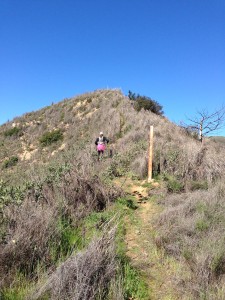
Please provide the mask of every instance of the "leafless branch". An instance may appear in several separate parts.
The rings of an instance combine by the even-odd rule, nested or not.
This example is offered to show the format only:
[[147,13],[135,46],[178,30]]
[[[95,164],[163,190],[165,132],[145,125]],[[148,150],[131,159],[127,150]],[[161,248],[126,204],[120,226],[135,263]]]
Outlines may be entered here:
[[203,137],[212,132],[216,130],[218,130],[224,127],[225,125],[225,106],[222,106],[221,108],[217,110],[212,113],[209,113],[208,110],[204,109],[200,111],[197,111],[197,116],[196,116],[192,118],[188,118],[189,124],[190,125],[186,125],[186,128],[188,128],[192,130],[198,130],[199,136],[199,138],[202,142]]

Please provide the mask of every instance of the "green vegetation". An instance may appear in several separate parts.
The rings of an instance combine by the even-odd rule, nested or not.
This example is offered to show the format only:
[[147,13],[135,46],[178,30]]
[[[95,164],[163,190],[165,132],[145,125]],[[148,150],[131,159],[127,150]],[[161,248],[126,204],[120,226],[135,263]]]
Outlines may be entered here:
[[40,139],[39,140],[41,145],[45,147],[51,145],[51,144],[63,139],[63,134],[61,130],[59,129],[57,130],[56,130],[49,132],[44,133]]
[[29,284],[25,277],[21,274],[17,274],[16,277],[17,286],[14,287],[9,289],[10,288],[4,288],[1,290],[0,291],[0,299],[3,300],[24,300],[29,292]]
[[[122,285],[124,293],[123,296],[126,300],[134,298],[135,299],[140,299],[145,300],[149,299],[149,293],[147,285],[139,271],[131,265],[130,259],[126,255],[125,232],[125,226],[124,219],[125,215],[131,218],[133,217],[133,212],[137,207],[134,203],[130,198],[125,197],[117,199],[115,206],[115,212],[120,213],[120,225],[117,232],[117,254],[118,256],[120,269],[119,278],[122,278]],[[127,212],[127,208],[129,209]]]
[[129,90],[128,95],[129,99],[135,101],[134,108],[138,111],[142,110],[140,109],[149,110],[158,115],[163,115],[163,111],[162,109],[163,107],[156,101],[146,96],[142,96],[138,94],[133,93],[130,91]]
[[124,295],[124,299],[137,299],[148,300],[149,298],[149,294],[148,289],[146,284],[143,280],[141,275],[138,271],[137,269],[133,268],[129,262],[125,262],[123,265],[123,277],[125,278],[124,283],[124,289],[125,291]]
[[197,220],[197,221],[195,226],[196,230],[200,231],[204,231],[208,229],[209,227],[209,225],[205,219],[201,219]]
[[9,129],[5,131],[4,132],[4,136],[6,137],[17,136],[21,136],[22,134],[22,129],[18,127],[15,126],[15,127]]
[[184,187],[183,183],[176,179],[175,177],[168,174],[164,173],[162,177],[163,179],[166,183],[168,192],[171,193],[178,193],[184,191]]
[[53,238],[52,241],[50,239],[50,255],[52,259],[52,261],[56,263],[56,265],[58,261],[62,261],[66,259],[65,258],[70,256],[76,248],[76,251],[79,250],[83,249],[84,245],[84,240],[82,236],[82,234],[81,227],[78,227],[72,224],[71,221],[64,217],[64,218],[60,217],[57,224],[58,235],[58,239]]
[[[1,241],[6,241],[6,246],[3,246],[0,258],[0,267],[5,267],[5,273],[3,279],[3,287],[1,291],[1,299],[23,299],[30,294],[35,286],[35,276],[43,276],[46,271],[54,266],[60,268],[61,263],[71,259],[80,253],[88,253],[93,250],[98,255],[96,248],[92,248],[92,241],[96,237],[105,239],[105,227],[111,222],[110,228],[116,221],[120,223],[116,236],[117,245],[116,256],[112,254],[115,260],[112,272],[112,279],[122,289],[125,300],[131,297],[142,297],[139,299],[147,299],[147,289],[138,271],[131,266],[126,256],[124,237],[124,216],[133,212],[136,207],[131,199],[118,197],[114,190],[113,195],[109,186],[100,187],[102,183],[95,178],[92,182],[91,178],[86,181],[82,179],[75,172],[69,164],[50,167],[40,182],[26,182],[23,187],[8,187],[6,183],[1,182],[0,191],[0,199],[5,199],[2,203],[2,210],[5,205],[15,207],[1,224]],[[111,287],[112,283],[106,280],[101,283],[103,288],[101,294],[106,299],[111,299],[110,294],[114,293]],[[11,229],[11,249],[6,248],[9,241],[6,240],[9,225],[14,220],[14,230]],[[87,190],[91,191],[95,200],[90,208],[88,201]],[[116,203],[106,207],[106,201],[109,201],[110,197],[117,197]],[[106,269],[112,267],[112,259],[106,259]],[[9,273],[13,280],[14,284],[7,286],[7,280]],[[44,292],[40,299],[49,299],[48,293]],[[104,242],[104,247],[109,247],[113,241],[110,237],[110,243]],[[21,201],[15,202],[15,195]],[[36,206],[31,202],[43,204]],[[91,272],[91,268],[83,272]],[[96,261],[96,264],[101,264],[101,261]],[[24,225],[25,230],[19,226]],[[49,293],[55,295],[53,290]],[[70,194],[72,188],[74,193]],[[96,260],[93,255],[92,260]],[[63,198],[61,193],[63,189]],[[116,220],[112,221],[117,216]]]
[[13,156],[8,159],[4,161],[3,165],[3,169],[9,168],[15,166],[18,162],[19,160],[17,156]]

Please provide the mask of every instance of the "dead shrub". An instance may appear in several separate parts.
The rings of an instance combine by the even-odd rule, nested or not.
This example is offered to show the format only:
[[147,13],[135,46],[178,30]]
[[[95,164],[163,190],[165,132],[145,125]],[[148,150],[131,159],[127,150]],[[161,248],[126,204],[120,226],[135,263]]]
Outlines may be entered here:
[[115,255],[115,228],[105,231],[101,238],[95,239],[92,241],[85,251],[80,252],[68,258],[64,263],[60,265],[54,273],[50,275],[45,285],[40,288],[31,298],[34,300],[41,299],[47,292],[51,299],[58,300],[66,299],[70,300],[87,300],[96,299],[97,296],[101,296],[101,299],[105,299],[110,286],[110,283],[115,276],[117,268],[117,265]]
[[27,199],[26,199],[20,208],[11,206],[6,213],[9,221],[8,236],[8,240],[6,245],[0,245],[0,269],[5,276],[5,280],[8,281],[8,274],[12,274],[17,271],[29,276],[32,277],[38,262],[43,262],[47,267],[51,261],[49,254],[49,247],[48,243],[50,239],[57,237],[57,228],[56,224],[58,215],[57,207],[52,204],[51,206],[41,205]]

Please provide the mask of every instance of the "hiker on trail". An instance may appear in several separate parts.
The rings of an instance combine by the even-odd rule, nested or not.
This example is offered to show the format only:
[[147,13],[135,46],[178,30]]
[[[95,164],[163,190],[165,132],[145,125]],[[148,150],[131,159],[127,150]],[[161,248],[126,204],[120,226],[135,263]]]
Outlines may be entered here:
[[100,158],[101,153],[102,155],[103,157],[104,151],[106,149],[106,145],[107,143],[108,145],[109,141],[103,134],[103,132],[100,132],[100,136],[96,139],[95,144],[97,146],[98,156],[98,162]]

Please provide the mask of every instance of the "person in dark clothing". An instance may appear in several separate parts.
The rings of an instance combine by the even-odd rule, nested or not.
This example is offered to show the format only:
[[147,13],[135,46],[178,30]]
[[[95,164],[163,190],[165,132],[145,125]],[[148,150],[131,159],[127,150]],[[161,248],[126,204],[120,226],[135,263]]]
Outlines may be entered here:
[[106,144],[110,143],[109,142],[109,138],[108,140],[103,134],[103,132],[100,132],[100,134],[98,138],[96,139],[95,144],[97,146],[98,156],[98,162],[100,158],[100,155],[102,155],[102,157],[106,148]]

